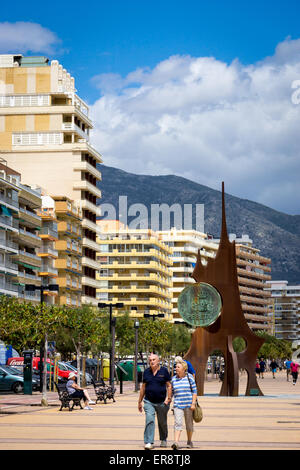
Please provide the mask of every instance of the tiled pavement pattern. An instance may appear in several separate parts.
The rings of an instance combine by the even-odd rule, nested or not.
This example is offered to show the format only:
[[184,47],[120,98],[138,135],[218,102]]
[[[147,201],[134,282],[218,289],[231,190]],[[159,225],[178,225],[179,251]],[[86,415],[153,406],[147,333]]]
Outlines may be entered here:
[[[143,450],[144,414],[140,414],[137,409],[137,395],[134,391],[134,383],[124,383],[124,394],[116,393],[116,403],[97,404],[92,411],[76,409],[70,412],[66,409],[60,412],[56,392],[48,393],[49,408],[40,407],[40,393],[29,396],[10,394],[6,395],[0,394],[0,450],[24,449],[29,450]],[[218,397],[221,383],[215,379],[205,383],[205,395],[198,398],[203,408],[204,418],[200,424],[195,424],[194,443],[196,450],[300,450],[300,381],[294,386],[286,380],[285,372],[279,372],[274,380],[269,372],[259,382],[265,397],[244,397],[246,374],[240,376],[240,397]],[[169,411],[169,446],[173,441],[173,414]],[[186,434],[182,432],[182,446],[186,443]],[[156,450],[159,449],[158,433],[156,433]],[[93,397],[93,388],[89,389]]]

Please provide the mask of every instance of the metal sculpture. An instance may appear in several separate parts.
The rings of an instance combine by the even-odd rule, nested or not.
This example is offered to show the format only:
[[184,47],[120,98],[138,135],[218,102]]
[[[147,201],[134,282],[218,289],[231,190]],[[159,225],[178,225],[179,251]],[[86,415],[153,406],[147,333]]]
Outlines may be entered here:
[[[247,373],[247,385],[245,395],[264,395],[258,385],[255,370],[255,364],[258,352],[264,340],[256,335],[249,327],[243,313],[240,298],[237,273],[235,243],[229,241],[226,222],[225,207],[224,182],[222,185],[222,227],[219,247],[215,259],[209,259],[206,266],[201,263],[200,250],[198,250],[197,262],[192,275],[195,281],[201,285],[205,282],[217,290],[221,297],[222,301],[221,313],[211,325],[197,328],[193,334],[190,348],[184,357],[193,364],[196,371],[196,379],[198,395],[204,395],[204,380],[208,357],[215,350],[222,350],[225,362],[225,371],[220,396],[239,396],[239,369],[244,368]],[[247,347],[241,352],[234,352],[233,341],[237,336],[243,338]]]

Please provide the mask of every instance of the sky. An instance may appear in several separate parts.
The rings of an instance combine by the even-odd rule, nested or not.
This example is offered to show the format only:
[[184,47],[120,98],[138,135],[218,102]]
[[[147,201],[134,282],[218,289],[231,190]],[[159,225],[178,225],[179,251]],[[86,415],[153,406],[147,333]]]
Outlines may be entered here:
[[89,104],[94,127],[90,140],[103,156],[103,163],[134,173],[155,175],[176,174],[218,190],[224,180],[226,192],[236,196],[252,200],[289,214],[300,214],[300,131],[300,3],[296,1],[186,0],[114,0],[83,3],[75,0],[68,7],[56,0],[42,4],[36,1],[26,2],[17,1],[0,6],[0,53],[21,53],[25,55],[45,55],[51,59],[57,59],[74,77],[78,95]]

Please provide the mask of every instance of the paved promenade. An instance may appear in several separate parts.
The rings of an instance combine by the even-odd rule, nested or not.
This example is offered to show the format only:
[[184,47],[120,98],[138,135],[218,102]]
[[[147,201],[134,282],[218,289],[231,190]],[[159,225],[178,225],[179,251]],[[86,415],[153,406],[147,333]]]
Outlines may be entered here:
[[[60,412],[56,392],[48,393],[49,407],[40,407],[41,394],[28,395],[0,394],[0,450],[18,450],[40,450],[143,450],[144,413],[140,414],[137,409],[137,395],[134,391],[134,383],[124,383],[123,394],[119,394],[119,386],[117,386],[116,403],[109,401],[106,405],[102,403],[92,407],[93,411],[74,409],[71,413],[66,409]],[[218,380],[207,381],[205,385],[205,395],[198,398],[203,408],[204,418],[200,424],[195,424],[194,443],[196,450],[300,450],[300,380],[294,387],[291,381],[287,383],[285,372],[279,372],[274,380],[269,372],[263,380],[258,378],[264,397],[245,397],[246,374],[240,376],[240,397],[218,397],[221,384]],[[173,413],[169,412],[169,445],[173,443]],[[159,449],[158,433],[156,433],[155,450]],[[185,431],[181,435],[182,445],[186,443]],[[94,388],[89,388],[92,396]]]

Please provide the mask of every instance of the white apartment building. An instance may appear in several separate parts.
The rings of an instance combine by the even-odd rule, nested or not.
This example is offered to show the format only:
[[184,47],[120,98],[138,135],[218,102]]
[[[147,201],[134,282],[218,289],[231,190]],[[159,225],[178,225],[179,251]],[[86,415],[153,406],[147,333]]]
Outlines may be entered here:
[[96,258],[98,247],[96,240],[97,227],[96,218],[99,213],[97,198],[101,198],[101,192],[96,183],[102,179],[96,164],[102,163],[102,158],[98,151],[91,145],[89,133],[93,126],[89,116],[89,107],[77,94],[74,79],[57,60],[50,61],[44,57],[25,57],[20,54],[0,55],[0,152],[10,166],[22,174],[22,181],[31,186],[38,184],[51,196],[62,195],[68,197],[80,211],[82,222],[82,302],[97,305],[96,294],[96,272],[101,268]]
[[193,230],[184,230],[173,228],[171,230],[158,232],[159,235],[163,243],[167,245],[172,251],[172,256],[173,264],[170,268],[172,272],[172,280],[173,286],[170,288],[172,293],[172,312],[174,321],[183,321],[178,311],[177,304],[179,295],[184,288],[188,285],[195,282],[191,276],[195,267],[197,258],[198,250],[201,252],[201,258],[204,265],[207,264],[207,260],[214,257],[218,248],[218,244],[209,242],[206,234]]
[[300,348],[300,285],[289,285],[287,280],[275,281],[271,281],[267,281],[265,289],[271,293],[272,304],[271,305],[271,313],[273,320],[273,327],[274,333],[277,338],[292,342],[294,348]]

